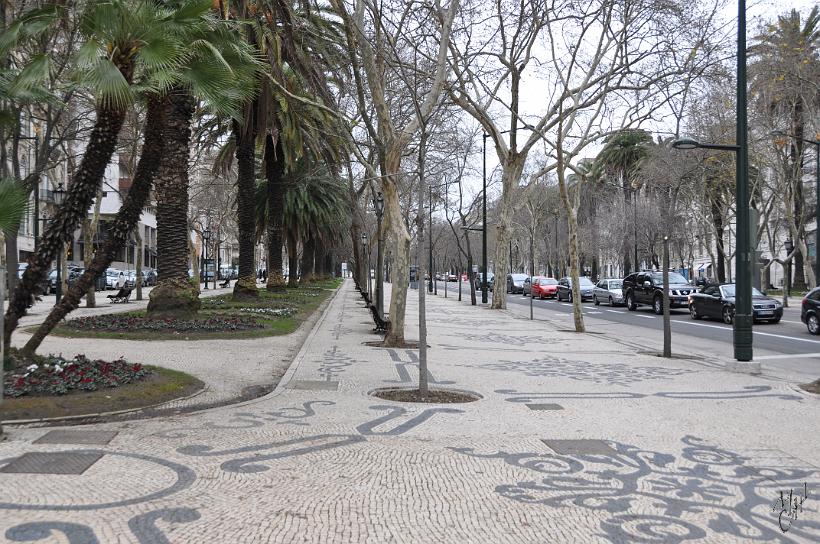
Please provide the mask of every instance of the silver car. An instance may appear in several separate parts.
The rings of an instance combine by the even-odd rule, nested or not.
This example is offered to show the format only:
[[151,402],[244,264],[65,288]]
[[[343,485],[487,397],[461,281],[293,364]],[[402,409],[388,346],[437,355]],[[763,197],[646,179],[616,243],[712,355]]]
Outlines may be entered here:
[[623,280],[619,279],[601,279],[596,285],[593,292],[593,300],[595,305],[599,305],[603,301],[608,302],[610,306],[619,305],[624,304],[624,299],[622,290],[623,284]]

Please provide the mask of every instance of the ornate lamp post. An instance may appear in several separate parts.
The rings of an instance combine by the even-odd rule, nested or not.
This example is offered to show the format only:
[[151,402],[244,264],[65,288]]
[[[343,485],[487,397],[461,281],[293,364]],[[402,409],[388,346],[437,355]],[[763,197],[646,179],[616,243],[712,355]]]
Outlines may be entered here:
[[207,255],[208,243],[210,239],[210,231],[206,229],[202,231],[203,247],[203,265],[204,287],[205,291],[209,289],[208,284],[208,268]]
[[366,281],[362,287],[366,289],[366,293],[369,295],[371,293],[370,262],[370,253],[368,245],[368,237],[366,232],[363,232],[361,236],[362,240],[362,248],[363,252],[366,252],[366,259],[364,254],[363,258],[366,269]]
[[[64,253],[64,243],[61,243],[57,258],[57,266],[56,287],[55,291],[56,295],[55,300],[55,306],[59,303],[62,297],[62,264]],[[52,192],[54,204],[59,207],[63,204],[66,194],[66,190],[65,190],[62,182],[60,182],[57,188]]]
[[382,228],[382,220],[384,209],[384,201],[382,193],[378,192],[374,201],[374,207],[377,218],[377,237],[376,298],[377,311],[380,317],[384,318],[383,307],[383,298],[384,262]]

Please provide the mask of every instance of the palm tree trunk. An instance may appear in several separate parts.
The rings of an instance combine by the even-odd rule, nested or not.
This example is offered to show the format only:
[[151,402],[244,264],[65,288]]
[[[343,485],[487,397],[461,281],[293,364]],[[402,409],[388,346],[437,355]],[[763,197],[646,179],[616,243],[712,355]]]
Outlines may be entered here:
[[300,265],[300,283],[305,284],[313,280],[314,272],[315,271],[314,264],[316,249],[316,240],[313,235],[308,235],[309,237],[303,243],[303,253]]
[[[241,126],[238,122],[234,122],[234,136],[236,143],[237,175],[237,211],[239,258],[239,277],[234,287],[233,298],[238,299],[258,298],[254,253],[255,247],[255,207],[254,203],[255,189],[255,136],[253,128],[255,121],[253,113],[246,117],[246,126]],[[257,107],[255,100],[250,107],[251,111],[256,111]]]
[[187,221],[188,207],[188,171],[191,122],[194,111],[194,100],[188,92],[180,88],[175,88],[167,96],[164,103],[165,125],[163,154],[157,173],[155,185],[157,204],[157,249],[158,281],[156,287],[150,292],[147,313],[151,316],[189,317],[197,313],[200,306],[198,285],[192,285],[188,277],[188,248],[189,230]]
[[316,242],[314,257],[315,264],[314,265],[315,274],[319,279],[323,279],[328,275],[327,262],[327,256],[328,254],[325,242],[319,237]]
[[298,269],[297,246],[297,241],[295,235],[291,230],[287,234],[287,247],[289,270],[287,286],[290,288],[294,288],[298,287]]
[[95,280],[108,268],[119,250],[125,246],[128,236],[138,222],[149,195],[153,178],[159,166],[163,151],[163,110],[161,101],[157,99],[149,100],[143,147],[140,160],[137,166],[132,185],[127,194],[120,209],[110,227],[110,235],[101,249],[95,256],[91,264],[66,293],[58,305],[54,307],[46,319],[24,346],[23,351],[27,353],[34,353],[43,340],[66,315],[77,308],[82,297],[93,284]]
[[278,138],[275,147],[271,135],[267,135],[265,149],[265,170],[267,182],[267,201],[268,213],[267,217],[268,275],[266,290],[271,291],[282,291],[285,287],[283,272],[282,250],[283,246],[284,187],[283,181],[285,163],[281,137]]
[[[48,223],[39,243],[36,256],[32,260],[11,296],[5,317],[4,334],[5,345],[10,345],[11,335],[16,328],[20,319],[34,302],[34,297],[38,292],[38,286],[45,278],[52,261],[63,248],[65,243],[71,239],[75,230],[85,217],[104,175],[116,147],[119,132],[125,119],[125,109],[105,105],[98,108],[96,120],[88,141],[88,146],[78,169],[70,182],[64,203],[60,207],[52,221]],[[125,66],[121,71],[130,78],[131,66]]]

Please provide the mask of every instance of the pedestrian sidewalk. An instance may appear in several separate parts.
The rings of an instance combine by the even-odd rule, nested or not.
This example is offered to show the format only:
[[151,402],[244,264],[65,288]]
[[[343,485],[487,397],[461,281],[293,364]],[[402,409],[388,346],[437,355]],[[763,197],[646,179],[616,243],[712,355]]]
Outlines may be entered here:
[[[316,542],[486,543],[507,542],[815,542],[820,540],[820,439],[817,434],[820,400],[784,383],[723,371],[719,363],[645,356],[596,334],[577,334],[451,299],[428,298],[429,379],[433,387],[473,392],[482,398],[469,404],[421,405],[384,401],[369,395],[376,388],[413,386],[419,377],[416,350],[375,348],[363,344],[377,339],[369,313],[348,279],[316,325],[273,394],[246,403],[183,416],[59,429],[10,429],[10,440],[0,444],[0,540],[34,541],[53,531],[73,542]],[[417,338],[417,291],[409,292],[407,339]],[[809,492],[798,513],[780,501],[781,493],[803,494]],[[234,353],[237,366],[246,363]]]

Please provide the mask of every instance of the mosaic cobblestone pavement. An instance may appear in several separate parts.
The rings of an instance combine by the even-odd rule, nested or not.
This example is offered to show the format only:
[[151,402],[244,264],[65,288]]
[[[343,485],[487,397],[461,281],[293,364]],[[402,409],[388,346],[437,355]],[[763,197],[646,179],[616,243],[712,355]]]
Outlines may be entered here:
[[[604,337],[560,332],[545,323],[531,322],[438,296],[427,301],[431,318],[429,376],[432,385],[477,393],[483,398],[471,404],[419,406],[385,401],[367,395],[376,388],[411,385],[418,379],[418,356],[415,350],[374,348],[362,344],[377,338],[350,280],[328,306],[276,390],[268,396],[241,404],[181,416],[93,425],[81,429],[116,432],[107,444],[34,443],[50,429],[13,427],[0,448],[0,541],[56,543],[237,543],[274,542],[347,543],[658,542],[820,542],[820,401],[779,380],[726,373],[710,361],[669,360],[638,354]],[[15,461],[27,454],[61,452],[92,462],[81,474],[14,473]],[[560,404],[562,410],[532,410],[527,404]],[[407,315],[416,315],[415,291]],[[416,319],[410,318],[407,330],[412,339]],[[232,349],[233,364],[244,363]],[[50,467],[61,457],[35,466]]]

